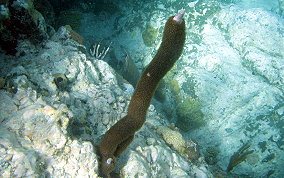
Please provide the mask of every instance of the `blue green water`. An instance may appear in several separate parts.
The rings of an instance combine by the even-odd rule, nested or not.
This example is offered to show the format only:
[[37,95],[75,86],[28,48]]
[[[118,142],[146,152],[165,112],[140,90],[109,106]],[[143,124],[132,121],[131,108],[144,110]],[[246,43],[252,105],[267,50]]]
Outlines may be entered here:
[[[132,94],[140,74],[152,59],[156,52],[161,42],[165,23],[169,17],[177,14],[182,8],[186,12],[184,18],[186,25],[186,40],[182,55],[173,68],[164,78],[157,90],[152,103],[160,117],[175,130],[181,133],[187,141],[192,140],[197,143],[198,151],[209,169],[215,177],[270,177],[277,178],[284,177],[284,39],[284,0],[156,0],[131,0],[127,1],[111,0],[45,0],[33,2],[35,7],[41,14],[44,20],[40,21],[41,17],[37,14],[33,14],[32,18],[22,18],[21,14],[15,18],[30,22],[35,18],[39,24],[31,23],[35,27],[41,28],[49,32],[45,35],[52,39],[53,34],[64,25],[72,33],[71,38],[79,43],[81,53],[85,61],[90,60],[90,66],[100,60],[107,62],[129,87],[124,92],[128,95]],[[8,29],[3,37],[15,48],[12,52],[17,51],[17,41],[25,40],[28,35],[42,32],[37,29],[31,32],[25,28],[15,30],[14,26],[2,21],[9,19],[8,9],[13,9],[11,3],[9,6],[1,5],[1,28],[12,28],[12,32]],[[76,121],[69,125],[69,131],[76,139],[85,136],[81,128],[90,121],[85,121],[93,117],[87,114],[83,118],[84,124]],[[52,86],[61,89],[65,93],[67,80],[65,74],[61,74]],[[97,129],[87,125],[89,133],[97,133]],[[77,105],[87,107],[89,103],[84,100]],[[0,74],[9,73],[10,68],[5,68]],[[58,83],[66,79],[64,87],[60,87]],[[23,66],[28,66],[34,61],[25,61]],[[10,83],[6,82],[9,88],[14,92],[14,88]],[[45,22],[49,28],[44,29],[44,25],[38,22]],[[20,4],[26,1],[16,1],[14,5]],[[24,67],[19,67],[22,75]],[[36,61],[39,67],[42,61]],[[58,58],[58,63],[65,61]],[[25,56],[24,52],[17,57]],[[6,42],[6,50],[10,47]],[[23,52],[26,45],[21,46]]]
[[[65,23],[73,24],[72,28],[84,37],[87,49],[101,41],[106,48],[111,43],[111,52],[103,59],[119,72],[125,63],[126,56],[130,56],[138,74],[149,62],[158,46],[160,41],[164,23],[168,16],[176,14],[180,8],[186,11],[185,20],[187,24],[187,39],[183,55],[174,70],[166,80],[166,95],[170,95],[171,99],[158,101],[156,106],[160,112],[165,114],[170,122],[174,122],[189,139],[195,139],[202,147],[201,152],[212,169],[214,175],[220,174],[226,176],[255,177],[283,177],[284,156],[283,125],[283,48],[283,0],[226,0],[172,1],[168,0],[152,1],[105,1],[78,1],[58,11],[60,18],[63,10],[67,12],[68,16],[63,16],[57,23],[59,27]],[[233,155],[238,153],[241,155],[232,167],[228,168],[229,163]],[[247,144],[249,148],[244,150],[239,150],[242,146]],[[164,108],[175,114],[168,114]],[[260,89],[265,88],[266,92]]]

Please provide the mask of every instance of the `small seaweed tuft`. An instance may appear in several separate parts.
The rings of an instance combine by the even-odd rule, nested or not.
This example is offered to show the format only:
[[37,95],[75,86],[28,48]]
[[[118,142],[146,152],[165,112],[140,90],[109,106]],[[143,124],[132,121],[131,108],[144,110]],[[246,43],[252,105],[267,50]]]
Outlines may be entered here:
[[201,127],[205,125],[206,123],[204,119],[204,114],[202,113],[200,105],[198,101],[190,97],[187,97],[182,103],[178,104],[177,109],[177,119],[176,126],[180,128],[183,131],[187,131]]
[[236,152],[231,156],[230,161],[227,168],[227,172],[231,171],[233,168],[245,160],[246,160],[247,156],[255,151],[251,150],[249,151],[245,151],[250,148],[250,145],[247,143],[245,144]]

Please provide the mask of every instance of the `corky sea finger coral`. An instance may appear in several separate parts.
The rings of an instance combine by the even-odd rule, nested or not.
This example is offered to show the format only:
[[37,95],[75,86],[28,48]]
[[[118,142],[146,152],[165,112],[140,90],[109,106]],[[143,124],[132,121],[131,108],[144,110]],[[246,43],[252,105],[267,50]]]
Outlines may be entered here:
[[180,56],[182,52],[185,41],[185,24],[183,17],[185,11],[181,10],[177,15],[169,18],[166,23],[161,44],[156,55],[144,71],[140,79],[139,80],[129,105],[127,115],[110,128],[103,137],[99,147],[99,151],[101,155],[101,164],[100,166],[102,174],[107,177],[110,177],[110,173],[115,169],[115,161],[117,156],[125,150],[132,141],[136,132],[142,127],[146,119],[147,111],[154,93],[159,82],[172,67]]

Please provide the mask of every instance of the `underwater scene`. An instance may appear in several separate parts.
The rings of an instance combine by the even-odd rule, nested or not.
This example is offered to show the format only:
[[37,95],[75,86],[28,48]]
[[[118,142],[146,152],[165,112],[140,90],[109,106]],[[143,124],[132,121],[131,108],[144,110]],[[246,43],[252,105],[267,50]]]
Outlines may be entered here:
[[249,178],[284,178],[284,0],[76,0],[0,0],[0,177],[79,178]]

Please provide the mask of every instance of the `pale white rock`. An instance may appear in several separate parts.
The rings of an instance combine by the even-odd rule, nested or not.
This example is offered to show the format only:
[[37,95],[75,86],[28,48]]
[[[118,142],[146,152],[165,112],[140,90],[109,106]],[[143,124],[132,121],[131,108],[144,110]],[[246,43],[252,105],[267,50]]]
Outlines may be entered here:
[[124,88],[125,88],[124,92],[125,94],[129,94],[129,95],[133,94],[134,90],[134,89],[132,85],[127,83],[123,83]]
[[101,79],[103,83],[108,84],[117,84],[116,76],[113,74],[115,73],[111,67],[105,62],[101,60],[97,60],[96,59],[95,64],[97,67],[99,71],[102,78]]
[[151,177],[151,171],[146,160],[142,157],[138,155],[138,154],[134,152],[130,152],[128,162],[127,160],[127,165],[122,168],[120,173],[123,177],[128,178],[135,177],[144,178]]
[[148,145],[152,145],[157,141],[153,138],[147,138],[147,143]]
[[3,155],[5,155],[9,157],[8,161],[2,162],[5,160],[1,160],[1,164],[10,163],[4,167],[6,169],[0,169],[1,175],[8,175],[10,174],[6,171],[10,171],[10,165],[13,170],[13,174],[17,177],[34,176],[38,176],[37,172],[36,174],[37,164],[38,155],[35,151],[29,150],[27,150],[20,145],[19,142],[16,137],[15,134],[10,132],[4,128],[1,128],[0,131],[0,142],[3,148],[9,152],[4,152]]
[[171,176],[174,177],[178,178],[181,177],[190,177],[187,172],[180,168],[176,167],[177,168],[173,168],[171,171]]
[[[97,151],[91,143],[98,144],[100,138],[109,128],[126,114],[127,108],[133,89],[132,85],[126,84],[121,89],[118,84],[115,71],[105,62],[100,60],[92,62],[78,50],[78,44],[71,40],[69,35],[65,28],[60,28],[58,33],[54,35],[36,55],[27,51],[27,55],[17,59],[22,62],[27,62],[31,63],[14,69],[13,74],[17,75],[12,79],[18,87],[16,93],[12,96],[1,93],[1,98],[11,104],[11,109],[4,104],[0,104],[0,111],[5,111],[5,122],[1,122],[1,128],[6,129],[0,133],[0,145],[6,145],[3,151],[7,163],[17,167],[16,171],[7,166],[0,174],[10,176],[9,171],[21,177],[35,176],[40,177],[48,175],[52,177],[98,177],[98,160]],[[179,177],[190,175],[190,169],[191,163],[168,146],[156,132],[155,127],[167,124],[167,120],[159,116],[155,107],[151,104],[147,117],[147,121],[140,131],[136,135],[134,140],[127,150],[118,159],[125,162],[117,165],[116,173],[120,172],[123,177]],[[68,90],[62,92],[55,86],[53,74],[63,73],[68,79]],[[136,56],[143,56],[147,53],[149,59],[151,51],[146,50]],[[21,151],[13,149],[22,144]],[[37,165],[42,165],[39,174]],[[46,95],[42,95],[41,90],[46,91]],[[10,132],[16,134],[12,139]],[[148,137],[152,139],[146,143]],[[23,49],[28,50],[28,45]],[[41,163],[43,159],[45,164]],[[27,164],[30,159],[31,163]],[[128,158],[125,160],[126,154]]]
[[203,167],[199,167],[201,168],[194,166],[190,169],[192,169],[192,173],[194,177],[203,178],[209,178],[209,177],[213,178],[212,174],[211,176],[206,173],[208,171]]
[[16,111],[17,111],[17,107],[14,102],[10,95],[10,94],[0,90],[0,112],[1,114],[0,119],[0,123],[10,116],[10,115]]
[[284,113],[284,105],[282,108],[281,106],[278,110],[277,108],[277,112],[279,115],[283,115]]
[[[163,144],[159,144],[161,145],[151,146],[144,146],[140,147],[140,146],[136,148],[136,151],[130,151],[132,159],[131,157],[128,161],[126,165],[121,169],[121,173],[122,175],[126,175],[126,174],[131,176],[138,175],[142,177],[146,174],[148,178],[149,177],[161,177],[165,176],[178,177],[185,174],[188,175],[185,171],[189,169],[189,163],[186,162],[181,156],[174,153],[172,153],[171,149],[165,145]],[[182,171],[175,172],[169,171],[172,169],[180,169],[184,171]],[[142,164],[138,165],[137,160],[142,161]],[[142,154],[143,156],[143,160],[142,157],[138,159],[138,156]],[[141,176],[141,171],[145,171],[144,172],[143,176]],[[132,170],[130,174],[130,169]],[[142,166],[143,168],[140,167]]]
[[[223,8],[220,12],[215,14],[204,26],[204,30],[199,33],[202,37],[202,42],[196,46],[197,52],[184,54],[178,67],[180,69],[176,75],[182,86],[185,82],[194,88],[194,93],[199,100],[206,124],[205,126],[191,131],[187,133],[187,138],[196,140],[204,149],[210,145],[219,149],[218,160],[218,165],[224,170],[226,170],[231,156],[242,146],[243,142],[247,142],[251,145],[250,150],[255,150],[263,159],[272,152],[279,156],[275,157],[269,164],[283,161],[283,145],[279,144],[274,144],[282,142],[283,138],[280,125],[275,123],[279,122],[278,118],[282,119],[281,115],[273,116],[283,104],[284,100],[283,86],[284,46],[283,36],[284,24],[283,18],[262,9],[243,9],[233,5]],[[244,162],[234,168],[232,172],[240,175],[247,174],[252,176],[261,177],[272,169],[260,161],[253,166]],[[282,169],[280,165],[275,165],[274,170],[276,170],[273,176],[280,177]],[[266,151],[262,152],[257,144],[265,141],[267,145]],[[199,167],[197,172],[202,177],[204,171],[200,171]],[[182,88],[185,95],[188,95],[186,87]],[[217,24],[213,22],[216,20]]]

